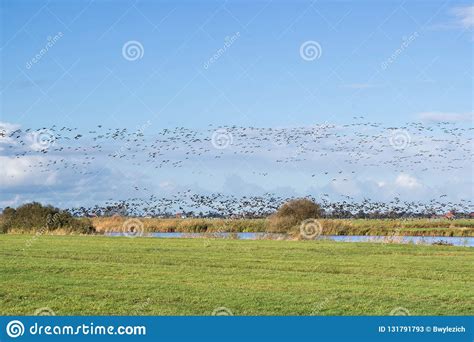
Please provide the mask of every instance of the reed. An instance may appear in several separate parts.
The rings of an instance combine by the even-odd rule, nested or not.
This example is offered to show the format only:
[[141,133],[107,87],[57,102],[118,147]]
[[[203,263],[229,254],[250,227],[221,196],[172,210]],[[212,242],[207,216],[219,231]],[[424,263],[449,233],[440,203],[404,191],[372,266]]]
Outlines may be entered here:
[[[394,236],[398,235],[405,236],[474,236],[474,220],[465,219],[461,220],[440,220],[418,219],[400,220],[366,219],[319,219],[324,235],[361,235]],[[180,232],[201,233],[232,232],[274,232],[268,219],[242,219],[178,218],[137,218],[142,226],[144,232]],[[131,218],[115,216],[117,217],[99,217],[91,219],[95,228],[100,233],[122,231],[125,222]],[[288,233],[298,234],[299,226],[295,225]]]

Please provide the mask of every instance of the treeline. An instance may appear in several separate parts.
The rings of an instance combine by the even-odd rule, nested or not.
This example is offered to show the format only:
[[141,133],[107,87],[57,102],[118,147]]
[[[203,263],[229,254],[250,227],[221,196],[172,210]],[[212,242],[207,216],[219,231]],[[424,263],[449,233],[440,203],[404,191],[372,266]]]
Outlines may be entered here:
[[[381,213],[377,212],[370,214],[361,213],[354,215],[348,212],[328,213],[318,204],[308,199],[297,199],[286,202],[282,205],[272,214],[265,217],[239,216],[232,217],[218,216],[205,217],[193,216],[189,213],[183,214],[179,217],[171,216],[167,218],[151,218],[135,217],[135,221],[139,221],[140,229],[144,232],[217,232],[221,231],[234,232],[261,232],[298,233],[304,220],[311,219],[318,219],[322,227],[323,234],[346,235],[357,234],[364,235],[368,234],[389,233],[396,229],[418,229],[415,233],[426,234],[431,233],[419,229],[448,228],[461,231],[447,231],[442,233],[464,236],[472,234],[473,220],[463,220],[449,221],[444,219],[440,220],[432,220],[433,216],[429,216],[429,221],[422,214],[400,213]],[[91,218],[74,216],[71,212],[35,202],[21,205],[17,209],[6,207],[0,217],[0,233],[31,232],[67,234],[82,234],[101,233],[113,231],[122,231],[127,228],[126,221],[131,217],[125,214],[108,216],[104,215]],[[471,216],[460,213],[451,212],[449,218],[463,219]]]
[[62,210],[49,205],[45,206],[37,202],[21,205],[16,209],[8,207],[3,210],[0,222],[0,232],[4,233],[13,232],[37,232],[39,231],[45,233],[54,231],[64,233],[68,233],[89,234],[95,232],[91,219],[73,217],[68,211]]

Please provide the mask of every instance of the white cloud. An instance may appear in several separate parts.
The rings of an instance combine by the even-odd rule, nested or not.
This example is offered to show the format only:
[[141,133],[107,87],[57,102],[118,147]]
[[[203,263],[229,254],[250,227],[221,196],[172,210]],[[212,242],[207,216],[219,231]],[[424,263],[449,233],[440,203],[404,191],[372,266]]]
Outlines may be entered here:
[[0,200],[0,209],[7,207],[16,207],[23,203],[24,203],[23,198],[18,194],[11,198],[10,198],[6,200]]
[[159,183],[159,187],[161,190],[172,191],[176,188],[175,183],[174,185],[172,181],[163,181]]
[[28,157],[15,158],[0,156],[0,187],[27,186],[50,186],[56,184],[57,178],[57,172],[39,173],[38,169],[34,169],[30,167],[46,160],[41,157],[36,157],[32,156]]
[[19,128],[20,128],[20,126],[16,124],[5,122],[0,121],[0,130],[4,130],[9,133],[10,132]]
[[336,180],[336,181],[331,182],[330,186],[333,191],[338,194],[349,196],[353,197],[361,194],[361,191],[360,184],[357,184],[357,182],[351,180],[349,181],[341,181]]
[[5,122],[0,121],[0,151],[4,150],[5,148],[1,145],[7,145],[16,144],[15,140],[9,137],[10,133],[20,127],[21,126]]
[[240,176],[236,174],[232,174],[227,177],[226,178],[222,187],[223,191],[231,194],[239,196],[252,195],[257,195],[265,192],[264,188],[256,184],[249,182],[245,180]]
[[463,27],[464,28],[469,29],[474,27],[474,6],[465,6],[461,7],[457,7],[451,10],[451,13],[455,15],[457,20],[457,24]]
[[418,116],[421,120],[429,122],[461,122],[472,121],[474,113],[465,113],[445,112],[441,112],[433,111],[431,112],[423,112],[418,114]]
[[[211,155],[202,155],[198,161],[190,160],[188,170],[175,168],[164,170],[158,175],[145,167],[138,168],[134,165],[146,165],[137,153],[137,161],[119,168],[119,160],[109,164],[106,155],[117,148],[112,144],[104,144],[105,151],[98,152],[91,148],[86,156],[84,148],[67,151],[67,147],[76,145],[63,139],[53,140],[58,147],[40,155],[31,151],[33,147],[27,131],[22,131],[23,145],[16,139],[8,149],[9,156],[0,156],[0,203],[23,203],[28,200],[36,200],[64,207],[99,204],[108,199],[126,199],[134,196],[145,197],[155,193],[168,198],[191,189],[192,193],[205,194],[216,192],[237,196],[261,195],[270,193],[285,197],[327,194],[335,201],[349,195],[358,201],[366,198],[388,202],[397,197],[408,200],[426,201],[446,193],[449,199],[464,199],[472,197],[472,179],[463,147],[470,144],[466,133],[454,138],[447,131],[417,132],[412,128],[406,128],[413,138],[409,151],[395,151],[389,144],[387,136],[388,129],[384,126],[369,126],[362,121],[354,128],[338,125],[328,124],[305,127],[293,127],[275,130],[289,136],[289,132],[309,132],[303,145],[285,142],[281,145],[268,141],[258,149],[244,160],[241,155],[228,154],[217,160]],[[418,114],[424,119],[434,121],[463,120],[474,115],[444,112],[427,112]],[[173,151],[172,159],[185,159],[184,150]],[[468,183],[451,183],[454,177],[458,177]],[[248,133],[260,138],[262,130],[256,130]],[[451,150],[445,159],[442,152],[447,149]],[[96,157],[93,162],[89,163],[88,155]],[[377,148],[379,154],[374,154],[373,146]],[[20,158],[13,157],[27,152]]]
[[435,24],[425,27],[425,29],[444,30],[457,30],[462,29],[469,30],[474,27],[474,8],[473,4],[468,6],[460,6],[452,8],[447,12],[451,17],[449,20]]
[[416,178],[407,174],[403,174],[403,173],[398,175],[395,181],[395,184],[401,188],[410,189],[420,188],[422,186]]

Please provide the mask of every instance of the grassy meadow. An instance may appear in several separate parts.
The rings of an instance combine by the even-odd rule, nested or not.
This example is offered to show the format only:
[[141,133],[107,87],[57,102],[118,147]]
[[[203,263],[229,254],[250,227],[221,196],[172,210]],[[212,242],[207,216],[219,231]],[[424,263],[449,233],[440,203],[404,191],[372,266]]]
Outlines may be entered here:
[[[375,235],[379,236],[388,235],[423,236],[474,236],[474,219],[459,219],[455,220],[437,219],[408,219],[404,220],[396,219],[319,219],[323,235]],[[183,219],[177,218],[139,218],[145,232],[263,232],[272,231],[268,219],[209,219],[187,218]],[[91,220],[97,232],[120,231],[125,221],[130,218],[118,216],[114,217],[96,217]]]
[[341,243],[326,241],[283,241],[261,240],[255,241],[212,239],[169,239],[90,236],[43,236],[3,234],[0,238],[0,313],[6,315],[31,315],[39,308],[48,308],[58,315],[209,315],[217,308],[224,307],[235,315],[387,315],[402,308],[412,315],[471,315],[474,311],[474,274],[471,269],[474,262],[474,249],[461,247],[359,243]]

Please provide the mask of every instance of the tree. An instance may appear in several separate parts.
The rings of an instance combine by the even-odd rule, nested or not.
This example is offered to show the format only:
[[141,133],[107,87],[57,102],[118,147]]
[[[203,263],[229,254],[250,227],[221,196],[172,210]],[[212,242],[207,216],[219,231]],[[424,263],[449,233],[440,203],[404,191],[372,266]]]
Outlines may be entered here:
[[10,231],[23,231],[27,232],[38,231],[51,231],[59,229],[64,229],[65,231],[85,234],[86,233],[93,233],[95,230],[90,220],[86,219],[79,219],[72,216],[69,212],[50,206],[44,206],[37,202],[33,202],[22,205],[16,209],[8,208],[4,210],[0,224],[0,232],[6,233]]
[[280,207],[274,215],[269,218],[269,231],[274,232],[287,232],[298,226],[302,222],[307,219],[316,219],[321,217],[322,211],[320,205],[308,199],[303,198],[301,199],[297,199],[291,200]]

